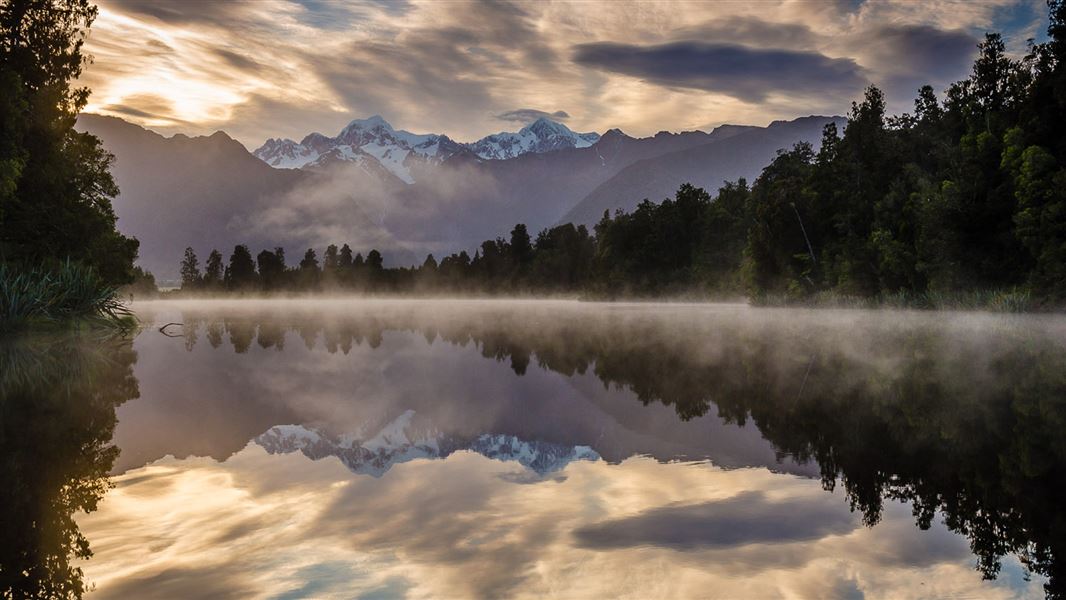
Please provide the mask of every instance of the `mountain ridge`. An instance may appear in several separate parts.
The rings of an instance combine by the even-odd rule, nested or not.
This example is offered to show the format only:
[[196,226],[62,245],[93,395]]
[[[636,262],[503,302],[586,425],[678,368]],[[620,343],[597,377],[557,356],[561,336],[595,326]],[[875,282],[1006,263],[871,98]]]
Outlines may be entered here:
[[[784,120],[767,127],[723,125],[711,131],[661,132],[645,138],[631,137],[615,127],[586,146],[525,153],[509,159],[488,160],[444,137],[427,137],[396,130],[375,119],[356,120],[347,128],[346,139],[365,145],[358,149],[330,147],[330,138],[316,132],[304,137],[304,146],[318,148],[315,162],[301,169],[273,168],[223,132],[195,137],[178,134],[168,137],[115,117],[87,114],[80,116],[77,129],[96,134],[117,158],[112,171],[122,193],[114,201],[120,231],[141,239],[140,264],[164,280],[174,280],[184,247],[190,246],[203,256],[213,247],[226,253],[237,243],[247,244],[253,252],[281,245],[293,252],[347,242],[364,254],[374,247],[383,253],[389,266],[419,263],[426,255],[475,250],[482,241],[506,234],[517,223],[524,223],[532,233],[569,219],[586,224],[596,223],[605,208],[631,210],[644,196],[656,201],[671,195],[684,182],[705,186],[713,194],[723,180],[757,175],[778,150],[800,141],[818,142],[823,123],[842,118],[806,117],[795,126]],[[408,146],[402,157],[376,142],[382,133]]]
[[481,160],[505,160],[529,153],[541,153],[570,148],[589,147],[601,137],[595,133],[576,133],[561,123],[542,117],[516,132],[502,132],[486,136],[474,142],[460,143],[443,134],[416,134],[394,127],[379,114],[367,118],[351,120],[334,138],[315,132],[306,135],[300,143],[288,138],[270,138],[260,147],[252,151],[253,155],[275,168],[312,168],[322,166],[322,158],[329,156],[329,162],[346,162],[364,163],[369,160],[377,161],[400,180],[409,184],[414,182],[411,162],[424,161],[439,163],[457,154],[469,153]]
[[514,435],[486,433],[466,438],[435,432],[418,432],[411,426],[412,410],[408,410],[364,441],[358,433],[335,438],[315,429],[302,425],[275,425],[254,439],[255,443],[271,454],[286,454],[298,451],[313,460],[336,456],[351,472],[380,478],[396,465],[419,459],[443,459],[458,451],[470,451],[500,462],[515,461],[541,476],[557,472],[575,460],[597,461],[601,457],[588,446],[569,446],[536,440],[524,440]]
[[[800,141],[811,143],[817,151],[823,127],[832,121],[841,131],[846,123],[846,118],[812,115],[788,121],[782,120],[774,121],[765,128],[753,128],[735,132],[731,136],[693,148],[665,153],[633,162],[605,181],[578,202],[560,218],[558,222],[593,225],[601,218],[605,210],[610,213],[619,208],[630,212],[644,199],[656,202],[672,197],[681,183],[689,183],[705,189],[713,195],[724,182],[745,178],[750,184],[773,158],[777,150],[786,148]],[[732,138],[733,144],[722,143]]]

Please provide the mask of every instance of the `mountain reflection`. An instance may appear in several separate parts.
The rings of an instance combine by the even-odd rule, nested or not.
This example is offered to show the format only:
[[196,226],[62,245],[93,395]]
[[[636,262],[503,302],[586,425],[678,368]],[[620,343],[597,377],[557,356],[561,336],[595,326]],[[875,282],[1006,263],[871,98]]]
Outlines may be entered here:
[[86,590],[81,569],[73,561],[91,557],[90,545],[74,521],[77,513],[92,512],[110,486],[108,476],[119,450],[110,443],[116,422],[115,408],[138,394],[138,385],[131,369],[136,359],[130,340],[88,339],[82,335],[68,335],[0,340],[0,481],[0,598],[80,598]]
[[[1066,551],[1066,529],[1059,490],[1066,473],[1066,347],[1061,323],[1052,319],[867,313],[803,313],[799,311],[627,310],[622,307],[594,311],[565,309],[549,305],[503,308],[489,303],[475,308],[426,310],[425,306],[383,303],[372,310],[321,313],[293,307],[231,310],[185,310],[182,315],[186,345],[190,350],[204,337],[212,347],[245,353],[253,346],[284,349],[287,332],[294,332],[307,348],[347,354],[355,347],[377,348],[391,331],[420,335],[429,343],[475,347],[483,357],[507,363],[516,375],[525,375],[532,366],[567,376],[591,373],[607,387],[629,390],[643,403],[669,405],[683,421],[714,413],[729,424],[753,422],[781,456],[817,465],[825,489],[843,488],[851,505],[871,527],[880,521],[886,499],[909,502],[918,528],[928,529],[939,512],[950,529],[967,537],[982,575],[995,578],[1003,556],[1016,553],[1030,571],[1050,577],[1045,589],[1050,596],[1062,596],[1066,580],[1060,558]],[[582,530],[577,539],[590,546],[616,545],[620,536],[671,535],[656,523],[666,515],[643,524],[628,522]],[[697,535],[702,517],[700,510],[688,510],[683,536]]]

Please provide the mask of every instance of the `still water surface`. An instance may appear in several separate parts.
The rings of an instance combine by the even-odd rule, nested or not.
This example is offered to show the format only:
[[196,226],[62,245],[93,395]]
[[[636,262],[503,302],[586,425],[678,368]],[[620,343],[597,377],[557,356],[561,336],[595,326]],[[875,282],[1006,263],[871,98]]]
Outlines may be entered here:
[[1061,483],[1066,473],[1066,317],[755,309],[744,306],[382,300],[139,302],[143,329],[130,339],[45,335],[0,343],[0,454],[3,458],[1,596],[77,594],[85,586],[88,598],[462,598],[466,597],[813,598],[1041,597],[1062,594],[1066,525]]

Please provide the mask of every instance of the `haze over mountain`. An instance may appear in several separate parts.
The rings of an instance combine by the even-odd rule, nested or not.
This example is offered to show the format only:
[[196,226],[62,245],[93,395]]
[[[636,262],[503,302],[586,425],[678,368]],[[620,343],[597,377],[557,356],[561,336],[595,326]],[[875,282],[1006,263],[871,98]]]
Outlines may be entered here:
[[761,127],[725,125],[711,131],[661,132],[649,138],[633,138],[614,128],[603,134],[573,132],[561,124],[542,117],[516,133],[501,133],[467,144],[436,134],[414,134],[395,128],[379,116],[354,120],[333,138],[312,132],[302,140],[271,139],[253,153],[221,131],[207,137],[163,136],[116,118],[87,114],[80,117],[77,128],[97,134],[116,157],[113,172],[122,194],[114,201],[120,230],[141,239],[140,264],[162,279],[174,279],[184,247],[191,246],[203,257],[214,247],[227,257],[235,244],[247,243],[252,252],[283,245],[293,264],[305,248],[348,243],[359,253],[378,248],[390,264],[414,264],[430,253],[440,254],[473,249],[483,240],[506,235],[516,223],[525,223],[532,233],[561,222],[593,224],[605,210],[630,209],[646,197],[656,202],[673,195],[680,183],[690,182],[714,192],[725,180],[753,179],[778,151],[802,140],[817,145],[823,125],[832,120],[842,126],[843,118],[811,116]]
[[750,184],[772,159],[777,149],[790,147],[799,141],[807,141],[818,147],[823,127],[829,122],[835,123],[839,131],[843,131],[846,121],[843,117],[830,118],[811,116],[788,121],[775,121],[765,128],[750,128],[727,143],[710,143],[694,148],[666,153],[632,163],[591,192],[562,217],[559,221],[591,225],[600,220],[605,210],[612,213],[618,208],[631,212],[644,198],[657,202],[674,195],[679,182],[687,182],[706,189],[713,194],[726,180],[733,181],[743,176]]

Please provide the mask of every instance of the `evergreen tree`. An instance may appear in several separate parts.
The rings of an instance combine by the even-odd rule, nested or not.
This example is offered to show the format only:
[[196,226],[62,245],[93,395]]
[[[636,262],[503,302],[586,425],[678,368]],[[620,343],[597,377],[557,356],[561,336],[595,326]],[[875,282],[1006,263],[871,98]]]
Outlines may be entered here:
[[223,259],[222,255],[217,249],[213,249],[209,255],[205,268],[203,283],[206,288],[216,288],[222,285],[224,276]]
[[510,250],[512,259],[517,266],[522,266],[527,264],[532,260],[534,253],[531,238],[524,224],[516,224],[510,233]]
[[317,273],[319,270],[319,265],[315,251],[309,247],[305,253],[304,257],[301,261],[299,265],[300,270],[304,272],[313,272]]
[[261,251],[257,256],[257,262],[260,282],[263,290],[274,290],[279,289],[285,284],[285,272],[284,253],[282,248],[278,247],[273,252],[266,250]]
[[246,245],[241,244],[236,246],[229,260],[229,264],[226,270],[226,283],[229,288],[243,290],[248,289],[254,286],[256,282],[255,264],[248,248]]
[[383,269],[383,258],[380,252],[373,248],[367,255],[365,263],[367,268],[373,273],[380,273]]
[[300,286],[305,289],[311,289],[316,288],[320,280],[321,273],[316,252],[312,249],[308,247],[303,258],[300,262],[298,271]]
[[339,265],[338,247],[334,244],[330,244],[325,251],[324,255],[323,268],[324,272],[336,272]]
[[190,290],[198,288],[202,282],[202,278],[197,257],[194,251],[191,247],[186,247],[180,270],[181,278],[181,288],[184,290]]
[[339,251],[338,262],[339,271],[346,272],[350,271],[353,265],[353,257],[351,248],[348,244],[344,244]]

